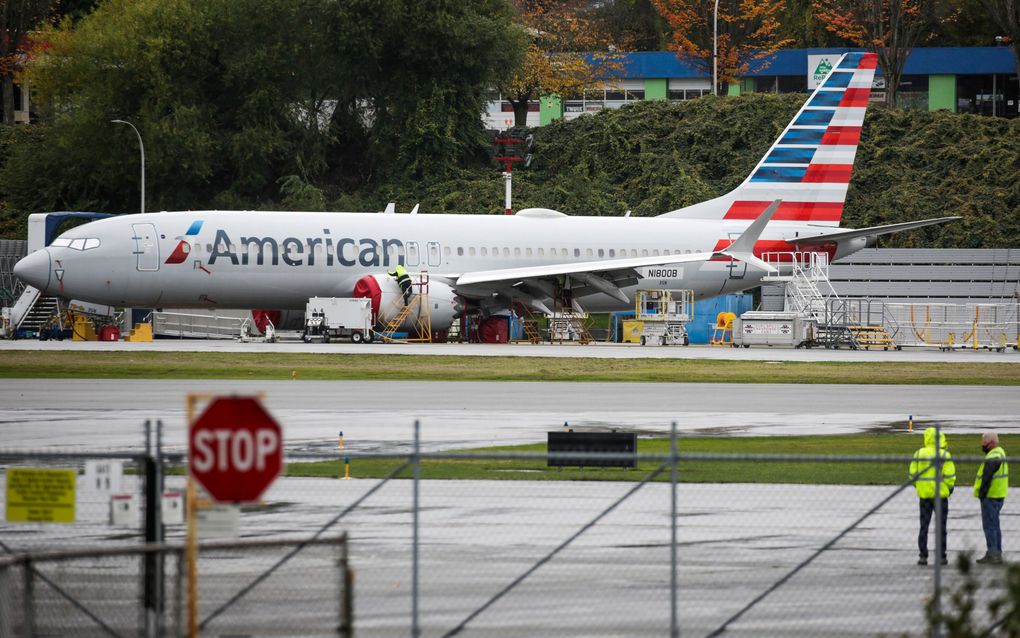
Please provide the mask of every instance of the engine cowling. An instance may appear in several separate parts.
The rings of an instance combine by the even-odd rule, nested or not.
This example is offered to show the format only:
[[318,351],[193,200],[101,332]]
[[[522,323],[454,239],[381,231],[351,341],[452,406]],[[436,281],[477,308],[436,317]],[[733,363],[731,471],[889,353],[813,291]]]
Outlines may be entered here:
[[[427,316],[431,331],[447,331],[463,311],[463,300],[445,283],[433,280],[421,286],[417,283],[418,277],[412,274],[412,279],[415,283],[412,296],[417,296],[421,289],[427,296],[428,306],[412,298],[410,302],[412,310],[396,330],[403,332],[417,332],[417,327]],[[377,329],[383,329],[404,310],[404,300],[398,284],[391,276],[384,274],[367,275],[357,281],[352,296],[371,299],[373,316]]]

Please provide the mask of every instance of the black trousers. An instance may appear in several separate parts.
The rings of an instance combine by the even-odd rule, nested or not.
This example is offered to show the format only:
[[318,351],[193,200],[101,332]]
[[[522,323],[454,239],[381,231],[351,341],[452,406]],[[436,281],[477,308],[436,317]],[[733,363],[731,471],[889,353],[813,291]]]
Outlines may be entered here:
[[[919,557],[928,558],[928,539],[929,525],[935,510],[935,498],[930,499],[919,499],[920,507],[920,522],[918,540]],[[947,549],[947,531],[948,507],[949,499],[943,497],[941,507],[941,528],[943,559],[946,555]]]

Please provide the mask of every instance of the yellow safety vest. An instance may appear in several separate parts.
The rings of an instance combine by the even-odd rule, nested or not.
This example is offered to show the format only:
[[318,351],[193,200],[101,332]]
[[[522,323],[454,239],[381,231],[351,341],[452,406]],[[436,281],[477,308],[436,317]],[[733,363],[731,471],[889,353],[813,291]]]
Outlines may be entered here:
[[[987,498],[991,498],[1002,499],[1006,498],[1008,491],[1008,462],[1002,461],[999,467],[993,476],[987,494]],[[974,486],[974,493],[976,497],[979,496],[983,478],[984,462],[979,466]],[[1003,448],[997,447],[987,453],[985,460],[997,458],[1005,458],[1006,454]]]
[[[936,470],[933,460],[935,456],[934,447],[925,447],[917,450],[910,465],[909,473],[912,477],[920,473],[915,480],[915,488],[920,499],[930,499],[935,498]],[[942,468],[942,480],[939,489],[941,498],[947,498],[956,481],[956,472],[955,465],[951,458],[951,454],[946,450],[941,450],[939,455],[944,461]]]

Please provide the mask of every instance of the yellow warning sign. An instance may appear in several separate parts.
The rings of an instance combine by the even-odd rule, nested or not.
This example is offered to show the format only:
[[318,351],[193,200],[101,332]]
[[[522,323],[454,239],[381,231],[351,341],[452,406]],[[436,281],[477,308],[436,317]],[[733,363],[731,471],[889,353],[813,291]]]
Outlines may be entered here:
[[8,522],[41,523],[73,523],[75,519],[75,495],[77,476],[77,471],[73,469],[53,469],[9,468],[7,472],[6,503],[6,517]]

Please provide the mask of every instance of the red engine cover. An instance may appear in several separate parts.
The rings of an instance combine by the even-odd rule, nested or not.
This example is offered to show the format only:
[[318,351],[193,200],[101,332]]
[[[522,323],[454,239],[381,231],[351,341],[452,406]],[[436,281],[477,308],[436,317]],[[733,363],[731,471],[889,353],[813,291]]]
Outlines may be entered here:
[[265,334],[266,326],[270,323],[279,328],[281,322],[282,312],[278,310],[252,310],[252,314],[253,320],[260,333]]
[[358,298],[368,298],[371,300],[372,315],[373,322],[378,321],[378,314],[381,301],[381,290],[377,281],[373,276],[365,276],[357,281],[354,287],[353,293],[353,297]]

